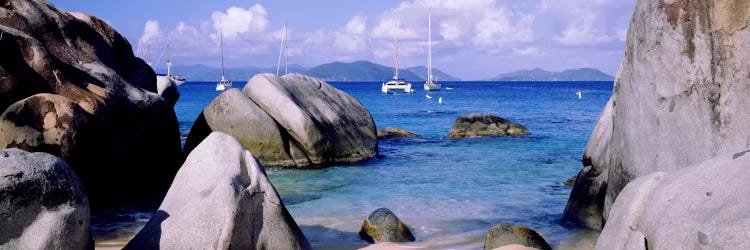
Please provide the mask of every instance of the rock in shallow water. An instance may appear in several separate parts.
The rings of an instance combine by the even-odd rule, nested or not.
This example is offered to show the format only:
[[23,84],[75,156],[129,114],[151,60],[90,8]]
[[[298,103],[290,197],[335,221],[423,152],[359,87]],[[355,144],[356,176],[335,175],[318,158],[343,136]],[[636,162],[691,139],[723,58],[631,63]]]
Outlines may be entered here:
[[393,212],[386,208],[379,208],[373,212],[366,218],[361,227],[359,234],[362,239],[370,243],[393,242],[413,242],[415,238],[409,229]]
[[528,129],[518,123],[514,123],[498,116],[482,114],[472,114],[461,116],[454,122],[448,137],[453,139],[460,138],[477,137],[481,136],[502,135],[514,136],[515,135],[525,135],[530,133]]
[[418,135],[400,128],[392,127],[388,127],[385,129],[377,129],[377,138],[379,139],[383,139],[395,137],[409,138],[413,138],[418,137]]
[[63,160],[46,153],[30,153],[16,149],[8,149],[0,152],[0,249],[88,249],[93,246],[90,233],[89,204],[82,185],[73,171]]
[[551,250],[551,248],[547,242],[535,231],[526,227],[510,224],[494,225],[488,232],[485,241],[484,249],[489,250],[511,245],[518,245],[543,250]]
[[297,74],[289,74],[280,78],[272,74],[259,74],[250,79],[240,94],[235,90],[225,92],[209,104],[195,123],[185,144],[185,152],[188,152],[212,131],[222,131],[235,137],[253,153],[264,165],[302,168],[341,163],[349,163],[371,158],[377,154],[377,141],[375,124],[368,110],[355,98],[318,79]]
[[311,246],[287,210],[275,189],[268,179],[264,169],[251,153],[242,147],[240,143],[230,136],[221,132],[213,132],[195,148],[179,171],[162,204],[149,222],[127,245],[125,249],[312,249]]

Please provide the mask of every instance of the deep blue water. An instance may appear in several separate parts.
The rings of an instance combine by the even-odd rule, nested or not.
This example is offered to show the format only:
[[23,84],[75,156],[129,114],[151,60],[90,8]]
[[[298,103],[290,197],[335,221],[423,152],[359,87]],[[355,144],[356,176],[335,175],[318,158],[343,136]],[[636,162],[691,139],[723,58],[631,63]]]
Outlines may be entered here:
[[[380,93],[380,83],[368,83],[331,83],[336,87],[356,97],[371,112],[378,127],[395,126],[419,134],[420,138],[408,139],[394,138],[380,141],[380,157],[360,163],[315,170],[268,169],[268,174],[294,218],[313,245],[346,244],[361,243],[357,235],[360,225],[369,213],[380,207],[390,208],[410,227],[417,238],[415,245],[433,248],[482,248],[485,233],[493,224],[514,223],[532,227],[554,245],[575,236],[578,229],[561,225],[559,221],[571,189],[561,184],[580,170],[583,150],[599,115],[612,92],[612,82],[443,82],[444,91],[429,93],[434,98],[428,99],[423,91],[412,94],[385,95]],[[453,122],[460,114],[491,113],[524,125],[532,131],[529,136],[511,137],[491,137],[457,140],[446,139]],[[182,134],[187,135],[193,122],[205,106],[220,93],[214,91],[214,82],[189,82],[179,87],[181,96],[175,107]],[[135,216],[140,226],[147,220],[142,213]],[[581,91],[583,98],[577,99],[576,91]]]
[[[318,170],[297,170],[269,169],[268,174],[297,222],[313,245],[327,244],[360,243],[356,233],[365,217],[380,206],[389,208],[411,227],[421,245],[436,247],[480,248],[487,230],[496,223],[515,223],[532,227],[554,245],[574,235],[575,229],[562,226],[559,221],[571,189],[560,184],[580,170],[582,153],[599,114],[612,93],[612,82],[444,82],[443,91],[430,93],[433,98],[428,99],[423,91],[412,94],[385,95],[380,93],[380,83],[331,83],[336,87],[356,97],[371,112],[378,127],[399,127],[421,135],[415,139],[389,139],[379,142],[380,156],[370,161]],[[453,122],[460,114],[491,113],[522,124],[531,130],[531,135],[518,137],[493,137],[457,140],[446,139]],[[213,83],[189,82],[180,87],[181,98],[175,107],[183,134],[187,134],[192,123],[204,107],[220,93],[215,92]],[[583,98],[577,99],[576,91],[581,91]]]

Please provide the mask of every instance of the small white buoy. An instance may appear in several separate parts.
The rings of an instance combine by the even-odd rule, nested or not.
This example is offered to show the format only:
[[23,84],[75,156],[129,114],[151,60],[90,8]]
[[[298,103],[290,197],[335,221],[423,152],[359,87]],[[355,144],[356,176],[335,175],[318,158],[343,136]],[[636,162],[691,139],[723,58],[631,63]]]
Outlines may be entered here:
[[581,91],[578,91],[576,94],[579,99],[582,99],[582,95]]
[[442,104],[442,97],[439,97],[438,102],[438,103]]

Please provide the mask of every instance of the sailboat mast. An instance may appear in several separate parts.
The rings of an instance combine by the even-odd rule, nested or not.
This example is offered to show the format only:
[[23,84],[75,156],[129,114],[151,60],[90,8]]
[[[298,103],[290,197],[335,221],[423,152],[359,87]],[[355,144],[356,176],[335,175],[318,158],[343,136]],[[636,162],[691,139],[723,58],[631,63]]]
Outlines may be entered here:
[[398,73],[399,75],[399,69],[398,50],[398,38],[397,31],[398,33],[397,26],[396,29],[394,31],[394,35],[395,53],[395,71],[394,78],[397,79],[399,78]]
[[151,59],[150,46],[151,45],[147,45],[147,64],[151,67],[153,67]]
[[280,66],[281,60],[285,49],[286,31],[287,22],[285,19],[284,24],[284,36],[283,36],[281,41],[279,55],[277,65],[276,75],[279,76]]
[[428,63],[428,82],[432,82],[433,77],[432,74],[432,53],[431,30],[431,15],[428,15]]
[[222,74],[222,81],[225,77],[224,65],[223,46],[223,29],[222,24],[221,17],[219,17],[220,27],[220,48],[221,56]]
[[167,61],[166,59],[167,71],[167,76],[170,76],[171,74],[171,63],[169,49],[169,44],[167,44],[166,47]]
[[284,30],[284,47],[285,65],[285,75],[288,74],[288,34],[287,21],[285,21]]

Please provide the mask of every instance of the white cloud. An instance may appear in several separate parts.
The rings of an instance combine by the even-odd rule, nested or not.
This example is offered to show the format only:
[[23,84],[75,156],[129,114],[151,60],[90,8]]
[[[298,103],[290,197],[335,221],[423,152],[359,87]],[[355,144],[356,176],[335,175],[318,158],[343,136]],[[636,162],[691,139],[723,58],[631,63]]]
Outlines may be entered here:
[[540,50],[537,48],[533,47],[529,47],[527,48],[519,49],[517,48],[513,49],[514,52],[519,55],[540,55],[542,54]]
[[572,46],[588,46],[608,43],[621,40],[621,35],[618,30],[622,28],[617,26],[622,20],[624,16],[629,16],[629,12],[623,12],[622,10],[631,9],[633,4],[629,1],[615,0],[543,0],[538,4],[539,16],[550,16],[550,23],[560,22],[564,28],[554,31],[557,33],[551,38],[561,45]]
[[356,53],[362,51],[367,48],[367,38],[365,33],[367,25],[367,17],[361,16],[354,16],[345,26],[345,27],[334,34],[335,39],[334,44],[335,49],[347,53]]
[[534,41],[534,34],[532,28],[534,20],[534,15],[529,15],[519,16],[520,20],[514,25],[511,19],[514,15],[506,10],[506,12],[498,11],[485,15],[475,26],[476,33],[472,39],[475,45],[481,46],[490,50],[499,50],[506,47],[514,47],[514,44],[529,43]]
[[616,29],[616,33],[617,37],[621,42],[625,42],[627,38],[627,34],[628,30],[626,29]]
[[156,39],[161,36],[161,31],[159,26],[159,22],[155,20],[148,20],[145,24],[144,28],[144,32],[140,39],[139,38],[140,43],[142,43],[146,44]]
[[[392,39],[394,30],[398,33],[399,39],[403,39],[407,45],[416,41],[420,42],[426,40],[427,34],[427,15],[431,12],[433,29],[438,32],[433,32],[433,40],[445,41],[444,46],[464,47],[468,44],[472,45],[471,48],[493,53],[509,50],[527,43],[535,41],[533,26],[535,19],[534,15],[522,13],[496,0],[417,0],[402,2],[399,6],[380,15],[379,21],[372,33],[372,37],[379,39]],[[426,53],[423,48],[421,53]]]
[[354,34],[361,34],[365,33],[367,25],[367,17],[359,15],[352,18],[351,18],[349,22],[346,24],[345,28],[346,32]]
[[213,23],[213,27],[217,32],[222,31],[225,38],[229,39],[233,39],[240,35],[247,33],[261,33],[266,31],[268,25],[267,12],[263,6],[259,4],[257,4],[247,9],[236,7],[229,7],[226,12],[214,12],[211,16]]
[[554,40],[563,45],[593,45],[612,41],[612,39],[606,32],[590,22],[591,19],[584,19],[584,21],[580,23],[573,23],[568,26],[566,30],[563,31],[561,35],[554,37]]

